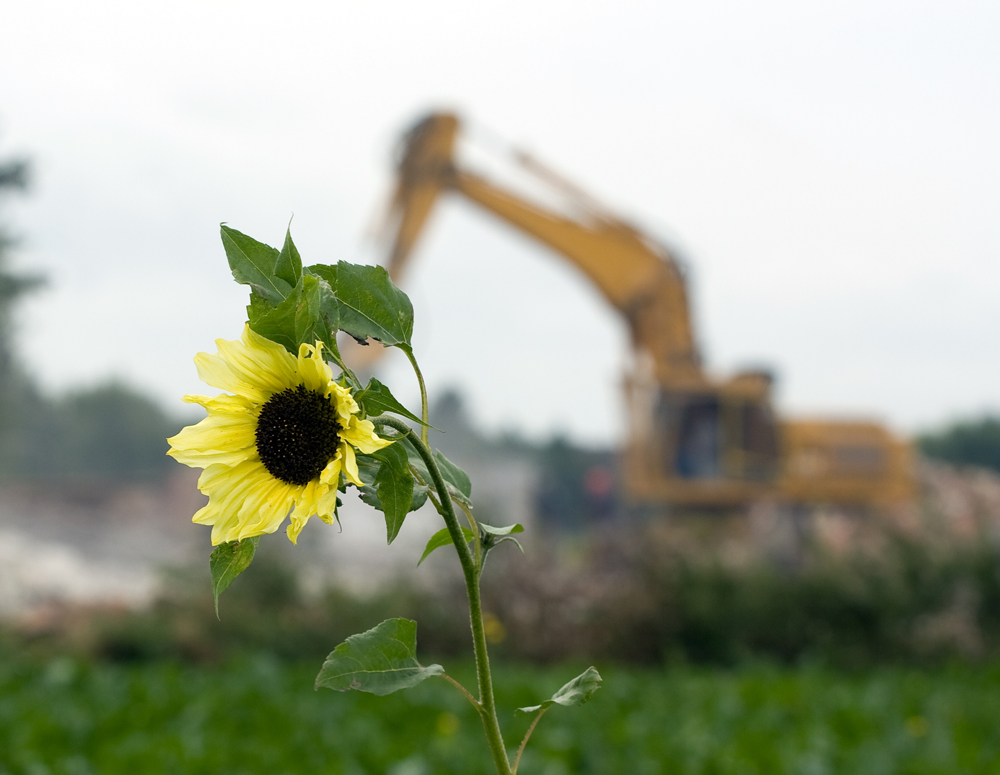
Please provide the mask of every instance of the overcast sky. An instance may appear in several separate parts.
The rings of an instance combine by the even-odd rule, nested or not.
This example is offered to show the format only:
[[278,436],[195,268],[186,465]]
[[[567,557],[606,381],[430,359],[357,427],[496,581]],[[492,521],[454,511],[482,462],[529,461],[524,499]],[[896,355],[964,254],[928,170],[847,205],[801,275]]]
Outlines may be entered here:
[[[25,361],[52,392],[119,376],[177,410],[181,393],[203,391],[190,358],[241,331],[247,290],[232,283],[217,232],[220,221],[275,245],[289,222],[307,263],[381,258],[363,236],[391,183],[390,153],[401,130],[427,110],[445,107],[531,151],[621,212],[679,247],[688,261],[697,335],[712,371],[722,375],[748,364],[770,364],[779,375],[777,402],[782,414],[879,417],[905,433],[1000,407],[1000,44],[1000,4],[984,2],[503,2],[284,2],[61,2],[0,0],[0,156],[29,155],[35,170],[32,194],[3,211],[24,238],[15,263],[48,274],[50,287],[23,307],[21,341]],[[621,438],[620,378],[628,357],[624,326],[591,286],[564,262],[465,203],[449,199],[437,211],[405,282],[416,309],[416,349],[433,393],[452,383],[465,387],[474,412],[489,429],[516,428],[535,437],[560,429],[591,443]],[[400,398],[415,403],[413,380],[398,362],[383,374]]]

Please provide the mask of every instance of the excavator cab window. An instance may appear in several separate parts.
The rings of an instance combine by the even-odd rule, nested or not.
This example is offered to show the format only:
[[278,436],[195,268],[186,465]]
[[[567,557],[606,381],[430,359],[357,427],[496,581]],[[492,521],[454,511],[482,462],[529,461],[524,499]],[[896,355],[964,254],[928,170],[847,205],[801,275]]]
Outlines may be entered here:
[[663,442],[663,461],[669,478],[692,479],[725,479],[765,481],[775,478],[778,461],[778,447],[775,423],[769,406],[761,402],[742,399],[723,401],[718,394],[684,394],[664,391],[661,395],[658,411],[659,425]]
[[668,478],[696,479],[717,479],[721,473],[721,418],[720,403],[717,397],[712,395],[695,395],[669,391],[662,391],[657,409],[657,423],[662,441],[662,459]]
[[682,479],[714,479],[721,475],[721,443],[720,405],[718,400],[713,397],[697,397],[686,403],[681,412],[678,426],[679,430],[676,460],[676,472]]

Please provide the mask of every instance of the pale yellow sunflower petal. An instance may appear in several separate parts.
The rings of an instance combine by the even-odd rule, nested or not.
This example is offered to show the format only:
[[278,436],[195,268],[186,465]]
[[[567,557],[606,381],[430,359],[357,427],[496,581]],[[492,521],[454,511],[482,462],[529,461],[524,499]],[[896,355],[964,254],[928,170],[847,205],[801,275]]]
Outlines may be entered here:
[[297,361],[297,375],[299,382],[309,390],[315,391],[326,395],[328,386],[332,380],[332,371],[322,358],[322,343],[317,341],[315,346],[307,344],[300,345]]
[[356,457],[354,450],[350,445],[342,441],[338,447],[338,452],[342,457],[342,469],[346,480],[358,486],[362,486],[363,482],[360,480]]
[[314,479],[305,486],[296,500],[295,511],[300,513],[307,518],[315,514],[319,498],[327,492],[328,488],[327,486]]
[[258,469],[263,469],[263,465],[258,461],[252,461],[248,459],[233,466],[214,464],[206,467],[200,476],[197,484],[198,488],[202,493],[210,495],[214,492],[221,493],[230,491],[250,473]]
[[185,427],[176,435],[166,440],[173,447],[166,453],[183,464],[194,467],[205,467],[214,463],[233,465],[247,458],[256,456],[255,439],[256,419],[244,412],[235,413],[210,410],[208,416],[195,425]]
[[[232,477],[231,472],[239,466],[230,466],[226,464],[211,464],[205,468],[199,478],[197,486],[200,492],[209,496],[209,503],[197,512],[192,519],[193,522],[201,524],[213,524],[225,496],[238,486],[241,476]],[[229,486],[219,486],[220,484]]]
[[259,463],[241,463],[236,466],[213,465],[206,469],[199,482],[199,488],[209,495],[209,504],[197,512],[192,519],[195,523],[213,525],[212,538],[213,545],[242,538],[239,516],[239,507],[246,498],[261,481],[266,472]]
[[241,524],[240,532],[241,538],[275,532],[284,521],[294,502],[295,496],[300,488],[298,486],[285,483],[272,477],[268,474],[248,496],[239,510],[238,517]]
[[375,432],[373,423],[368,420],[359,420],[353,415],[340,434],[341,438],[349,442],[364,454],[370,454],[391,444],[393,440],[380,438]]
[[319,478],[322,483],[328,485],[332,485],[335,489],[339,483],[339,477],[342,467],[342,455],[339,446],[333,458],[328,463],[321,473]]
[[256,405],[251,399],[238,395],[232,395],[223,393],[213,397],[198,395],[184,395],[181,400],[186,403],[198,404],[208,410],[226,411],[233,413],[243,412],[256,414],[257,409]]
[[317,514],[325,523],[330,525],[334,524],[337,506],[337,498],[338,492],[335,487],[329,489],[319,500],[317,506]]
[[296,364],[295,360],[283,346],[262,337],[245,325],[242,341],[218,340],[219,354],[227,360],[233,373],[241,380],[258,388],[269,395],[279,392],[294,384]]
[[235,465],[213,464],[205,468],[198,481],[198,489],[209,496],[209,504],[194,515],[193,521],[202,524],[229,523],[238,518],[239,507],[251,490],[266,478],[271,478],[259,460],[245,460]]
[[[317,502],[320,496],[325,493],[327,488],[316,480],[312,480],[304,487],[295,500],[295,508],[291,515],[291,520],[286,532],[293,544],[297,544],[298,535],[310,518],[316,511]],[[322,487],[322,492],[318,491]]]
[[329,384],[329,393],[334,399],[338,415],[338,419],[342,427],[348,427],[350,421],[354,415],[358,413],[360,409],[349,389],[331,381]]
[[205,524],[212,525],[216,520],[218,509],[218,504],[213,502],[210,498],[209,503],[196,511],[192,518],[192,522],[196,524]]
[[[281,526],[288,509],[281,510],[280,503],[268,507],[259,501],[260,493],[271,492],[277,482],[278,489],[290,487],[275,480],[262,467],[248,474],[240,491],[240,497],[228,502],[225,518],[215,525],[216,531],[223,536],[225,541],[239,540],[260,535],[273,533]],[[290,496],[286,501],[291,502]]]
[[300,517],[297,513],[293,512],[289,524],[286,528],[286,534],[288,538],[293,544],[297,545],[297,539],[302,530],[310,517]]
[[200,353],[194,358],[200,379],[208,384],[251,399],[256,403],[262,403],[273,394],[294,384],[295,360],[282,346],[261,337],[245,326],[242,341],[216,340],[218,354]]
[[196,523],[212,525],[211,540],[213,546],[239,539],[239,523],[235,508],[228,508],[224,505],[210,503],[206,509],[212,509],[211,513],[206,513],[199,518]]
[[[262,404],[270,397],[270,393],[261,389],[257,384],[246,381],[235,373],[226,359],[218,355],[201,352],[196,355],[194,359],[199,378],[206,384],[244,396],[250,399],[255,403]],[[224,340],[217,340],[218,345]]]

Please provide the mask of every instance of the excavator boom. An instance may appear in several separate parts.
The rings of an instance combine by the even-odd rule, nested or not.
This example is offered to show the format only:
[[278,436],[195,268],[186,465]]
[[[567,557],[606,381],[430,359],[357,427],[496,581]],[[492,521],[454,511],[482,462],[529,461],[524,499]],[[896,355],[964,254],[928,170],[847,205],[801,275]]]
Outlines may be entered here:
[[611,305],[620,310],[627,320],[634,348],[650,356],[658,380],[695,386],[703,383],[699,357],[692,334],[686,288],[677,264],[667,251],[619,219],[593,214],[576,221],[506,190],[469,171],[459,169],[454,159],[454,146],[459,124],[454,116],[436,113],[420,122],[405,136],[389,218],[395,236],[387,266],[393,279],[400,277],[437,197],[444,191],[454,191],[568,259],[572,265],[589,277]]
[[671,251],[607,210],[594,199],[537,161],[520,154],[518,161],[545,184],[570,200],[575,215],[566,215],[498,185],[459,164],[454,154],[460,126],[456,116],[440,113],[426,116],[404,136],[398,163],[397,182],[385,225],[393,240],[386,268],[398,283],[437,199],[446,191],[455,192],[560,255],[589,278],[627,322],[635,356],[633,370],[625,379],[630,424],[624,457],[625,487],[632,500],[715,506],[746,503],[767,494],[804,502],[830,500],[868,504],[908,498],[912,490],[908,447],[875,423],[776,422],[770,405],[770,377],[761,373],[745,373],[720,382],[705,375],[692,330],[686,282]]

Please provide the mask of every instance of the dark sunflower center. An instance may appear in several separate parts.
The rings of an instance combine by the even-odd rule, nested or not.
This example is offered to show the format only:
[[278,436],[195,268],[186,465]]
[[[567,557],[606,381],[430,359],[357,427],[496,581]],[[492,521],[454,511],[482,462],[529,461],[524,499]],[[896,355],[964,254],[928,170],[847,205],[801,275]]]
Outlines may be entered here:
[[262,463],[271,475],[285,483],[302,486],[315,479],[334,456],[340,440],[339,433],[341,429],[333,402],[323,396],[300,385],[272,396],[261,409],[256,430],[256,445]]

